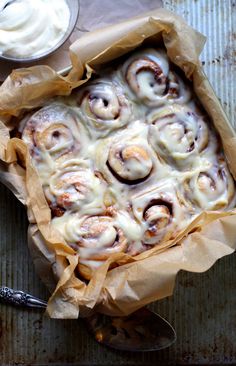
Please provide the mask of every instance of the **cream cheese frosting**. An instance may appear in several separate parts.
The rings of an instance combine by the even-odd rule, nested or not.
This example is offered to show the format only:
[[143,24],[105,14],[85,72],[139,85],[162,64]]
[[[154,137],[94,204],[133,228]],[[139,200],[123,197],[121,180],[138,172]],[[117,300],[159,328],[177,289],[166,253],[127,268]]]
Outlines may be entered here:
[[18,58],[24,58],[41,55],[58,44],[65,34],[69,25],[70,15],[70,11],[66,0],[17,0],[4,8],[0,13],[0,54],[7,56]]

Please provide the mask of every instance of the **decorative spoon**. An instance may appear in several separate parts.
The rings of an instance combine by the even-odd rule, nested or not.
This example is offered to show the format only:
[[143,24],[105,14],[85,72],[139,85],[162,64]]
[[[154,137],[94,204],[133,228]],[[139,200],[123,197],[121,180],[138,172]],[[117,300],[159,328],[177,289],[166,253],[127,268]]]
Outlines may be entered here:
[[[164,319],[155,313],[146,308],[141,308],[127,317],[112,317],[97,313],[84,319],[90,332],[95,338],[97,342],[116,349],[130,351],[156,351],[168,347],[176,341],[176,334],[172,326]],[[22,291],[18,291],[5,287],[0,287],[0,302],[16,306],[30,308],[46,308],[48,303]]]

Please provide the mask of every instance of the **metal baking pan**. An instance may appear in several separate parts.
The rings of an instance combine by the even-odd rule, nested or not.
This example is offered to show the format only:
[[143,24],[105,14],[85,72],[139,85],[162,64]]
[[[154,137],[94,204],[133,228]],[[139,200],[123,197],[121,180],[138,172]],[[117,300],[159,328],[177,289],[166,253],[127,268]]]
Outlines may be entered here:
[[[80,320],[50,320],[39,311],[29,311],[0,306],[0,365],[91,365],[107,366],[124,365],[129,366],[148,365],[236,365],[236,254],[220,259],[207,273],[197,274],[182,272],[178,275],[176,288],[173,296],[153,304],[153,308],[174,325],[178,337],[175,345],[166,350],[154,353],[132,354],[103,348],[90,337]],[[189,24],[209,37],[201,58],[206,72],[227,114],[235,127],[233,117],[235,113],[236,93],[234,88],[236,84],[235,61],[235,37],[236,3],[232,0],[163,0],[164,6],[182,15]],[[49,294],[36,275],[27,248],[27,220],[25,210],[7,189],[0,185],[0,221],[1,225],[0,238],[1,242],[0,249],[0,284],[24,290],[46,300]]]

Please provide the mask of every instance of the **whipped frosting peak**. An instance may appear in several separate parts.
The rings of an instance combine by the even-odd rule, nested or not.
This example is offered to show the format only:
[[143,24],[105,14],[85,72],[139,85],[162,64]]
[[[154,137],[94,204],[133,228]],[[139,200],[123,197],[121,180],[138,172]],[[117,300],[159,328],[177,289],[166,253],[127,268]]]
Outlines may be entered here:
[[69,25],[70,15],[70,11],[68,6],[66,0],[17,0],[4,8],[0,13],[0,54],[7,56],[18,58],[24,58],[37,56],[43,54],[58,44],[65,34]]

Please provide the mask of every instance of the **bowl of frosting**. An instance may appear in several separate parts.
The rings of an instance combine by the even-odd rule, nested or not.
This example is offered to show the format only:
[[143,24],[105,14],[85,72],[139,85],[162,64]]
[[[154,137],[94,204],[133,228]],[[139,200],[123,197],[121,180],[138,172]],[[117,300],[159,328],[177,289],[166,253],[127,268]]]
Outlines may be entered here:
[[51,54],[64,44],[73,31],[76,25],[79,13],[79,0],[15,0],[11,1],[5,1],[5,6],[0,9],[0,59],[18,62],[27,62],[39,60]]

